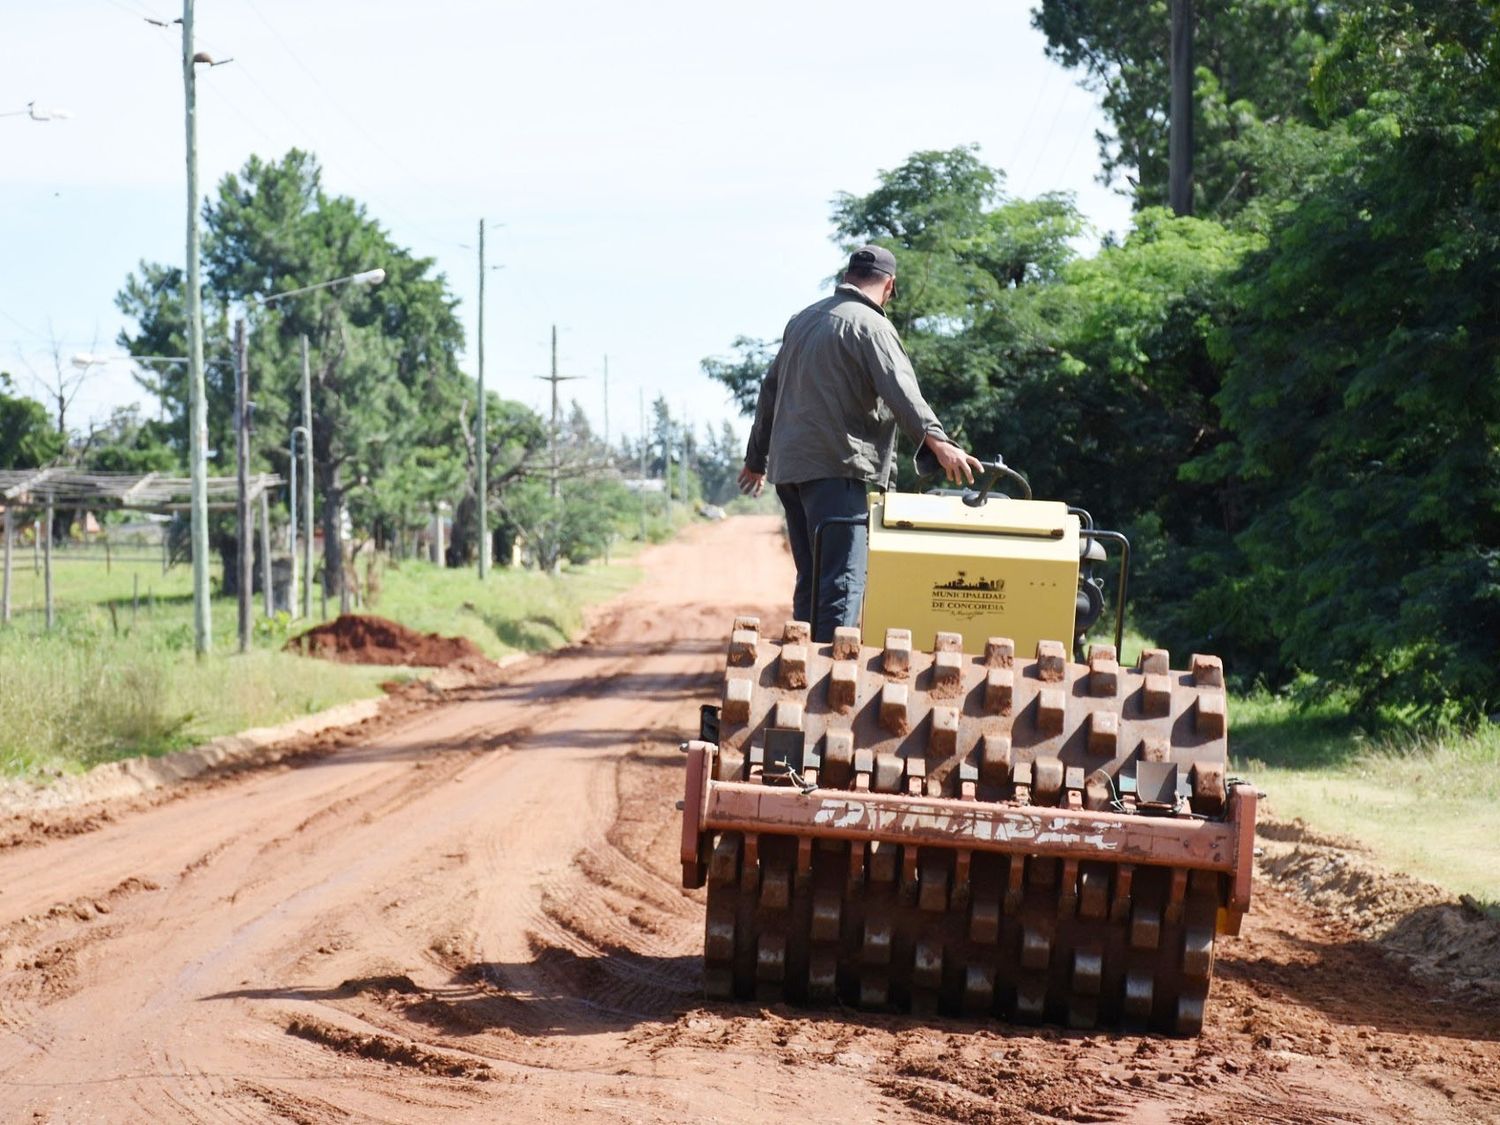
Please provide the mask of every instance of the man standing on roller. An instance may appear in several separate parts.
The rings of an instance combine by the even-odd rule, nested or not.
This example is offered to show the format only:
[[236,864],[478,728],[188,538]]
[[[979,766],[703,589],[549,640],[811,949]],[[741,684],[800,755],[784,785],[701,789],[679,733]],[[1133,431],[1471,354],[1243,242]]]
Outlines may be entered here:
[[952,483],[970,483],[981,462],[951,442],[918,388],[912,366],[884,309],[895,292],[896,258],[882,246],[868,245],[856,250],[835,293],[797,313],[786,326],[781,348],[764,378],[739,483],[742,492],[757,497],[769,478],[784,508],[796,571],[794,617],[809,622],[814,580],[817,584],[818,620],[810,622],[814,642],[830,642],[836,627],[857,624],[866,576],[866,529],[834,525],[823,536],[818,575],[813,574],[813,537],[819,525],[829,517],[865,515],[868,487],[888,488],[893,472],[897,426],[915,444],[930,450]]

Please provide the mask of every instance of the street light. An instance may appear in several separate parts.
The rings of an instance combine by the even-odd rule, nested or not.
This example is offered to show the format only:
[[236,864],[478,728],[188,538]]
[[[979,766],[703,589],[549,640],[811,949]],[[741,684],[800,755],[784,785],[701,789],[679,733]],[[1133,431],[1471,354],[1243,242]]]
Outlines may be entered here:
[[[117,362],[125,362],[149,364],[187,365],[191,362],[185,357],[147,355],[76,353],[71,357],[72,366],[82,369],[97,366],[104,366]],[[158,375],[155,390],[158,396],[161,421],[166,422],[167,403],[166,384],[164,378]]]
[[69,110],[56,107],[38,107],[34,101],[28,103],[24,109],[4,112],[0,112],[0,117],[8,117],[25,116],[34,121],[45,122],[56,120],[66,120],[73,116]]
[[373,286],[381,284],[386,279],[386,270],[378,267],[343,277],[321,282],[258,298],[259,303],[267,306],[283,299],[347,283],[351,284]]
[[[312,614],[312,579],[314,571],[314,489],[310,363],[306,333],[301,335],[302,369],[301,389],[303,425],[294,428],[291,438],[293,496],[291,502],[293,533],[296,525],[296,478],[295,455],[297,430],[303,431],[302,449],[304,461],[304,561],[302,578],[303,590],[303,615],[310,618]],[[353,274],[249,300],[266,307],[284,299],[344,284],[371,286],[380,285],[386,279],[386,270],[376,267]],[[295,569],[295,541],[292,545]]]
[[75,353],[71,358],[71,363],[76,367],[84,368],[92,366],[124,361],[159,362],[177,364],[185,364],[189,362],[187,357],[181,357],[146,355],[135,355],[123,353],[110,355],[101,355],[90,353]]

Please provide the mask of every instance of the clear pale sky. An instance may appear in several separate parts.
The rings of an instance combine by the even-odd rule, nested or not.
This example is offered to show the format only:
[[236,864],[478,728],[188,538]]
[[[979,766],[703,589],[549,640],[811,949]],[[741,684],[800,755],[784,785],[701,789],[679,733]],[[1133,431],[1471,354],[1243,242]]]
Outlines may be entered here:
[[[841,3],[767,0],[748,6],[665,0],[628,4],[476,0],[199,0],[196,45],[231,64],[199,71],[200,184],[204,194],[252,153],[275,159],[295,145],[318,155],[329,190],[358,198],[395,238],[447,274],[474,354],[477,219],[491,222],[486,310],[486,382],[502,394],[542,407],[550,324],[559,324],[562,373],[591,377],[570,386],[597,426],[603,425],[602,358],[609,354],[611,432],[636,432],[639,392],[661,394],[698,424],[734,416],[725,392],[698,373],[702,356],[726,353],[735,334],[776,337],[789,314],[819,296],[841,257],[830,239],[830,201],[838,191],[864,192],[914,150],[979,143],[983,159],[1006,170],[1011,195],[1071,190],[1098,230],[1122,232],[1130,220],[1127,200],[1099,184],[1094,131],[1105,126],[1094,99],[1045,56],[1024,0]],[[180,17],[182,5],[152,0],[49,0],[8,6],[0,21],[0,111],[57,106],[73,113],[65,122],[0,117],[0,364],[28,394],[40,392],[27,369],[50,373],[49,337],[73,351],[117,352],[115,294],[140,259],[180,264],[184,255],[185,185],[180,33],[145,22]],[[69,419],[81,427],[142,396],[122,365],[92,370]]]

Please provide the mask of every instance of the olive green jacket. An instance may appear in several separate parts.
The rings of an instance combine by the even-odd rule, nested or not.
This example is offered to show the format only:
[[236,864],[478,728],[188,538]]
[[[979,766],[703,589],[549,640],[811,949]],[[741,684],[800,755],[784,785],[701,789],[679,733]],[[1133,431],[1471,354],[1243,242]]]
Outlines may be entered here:
[[948,441],[945,432],[919,390],[913,370],[895,329],[879,306],[851,284],[840,284],[832,295],[799,312],[787,323],[781,348],[763,380],[744,464],[751,472],[764,473],[773,484],[789,484],[828,478],[850,478],[887,487],[892,476],[897,426],[919,448],[927,434]]

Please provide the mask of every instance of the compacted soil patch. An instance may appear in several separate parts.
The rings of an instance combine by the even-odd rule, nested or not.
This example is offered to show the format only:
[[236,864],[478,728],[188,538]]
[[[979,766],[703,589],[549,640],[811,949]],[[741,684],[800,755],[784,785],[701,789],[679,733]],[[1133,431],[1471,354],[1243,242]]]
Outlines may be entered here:
[[444,667],[461,664],[488,663],[482,651],[469,638],[420,633],[396,622],[378,616],[345,614],[292,638],[285,647],[286,651],[348,663],[388,666]]

